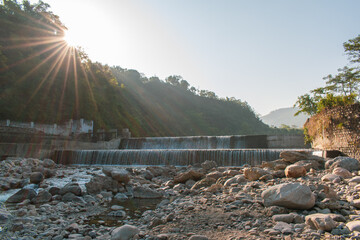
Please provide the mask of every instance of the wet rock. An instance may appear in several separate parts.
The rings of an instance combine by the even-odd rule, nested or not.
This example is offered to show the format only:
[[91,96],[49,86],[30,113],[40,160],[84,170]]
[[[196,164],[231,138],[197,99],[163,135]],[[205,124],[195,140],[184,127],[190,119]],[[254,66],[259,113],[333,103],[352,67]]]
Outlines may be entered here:
[[46,203],[50,201],[51,201],[52,197],[52,195],[46,190],[42,190],[44,191],[40,191],[36,197],[32,199],[33,202],[37,204],[42,203]]
[[138,186],[133,188],[133,194],[134,198],[149,199],[153,199],[162,198],[162,194],[161,193],[147,187]]
[[127,224],[113,230],[113,231],[111,234],[111,240],[128,240],[132,239],[135,235],[139,233],[141,231],[136,227],[131,225],[127,225]]
[[343,178],[351,178],[352,176],[351,172],[346,169],[339,167],[337,167],[333,169],[332,173]]
[[326,169],[330,169],[332,170],[338,167],[340,167],[346,169],[351,172],[352,171],[358,171],[360,166],[359,161],[353,158],[340,156],[326,162],[325,167]]
[[214,161],[207,160],[201,164],[201,167],[206,171],[208,171],[212,169],[212,168],[216,168],[217,166],[216,162]]
[[191,179],[195,181],[197,181],[203,178],[204,174],[203,174],[199,172],[194,170],[191,170],[184,173],[180,173],[179,175],[175,176],[174,181],[175,184],[180,183],[184,183],[188,180]]
[[44,177],[42,173],[40,172],[33,172],[30,176],[30,183],[39,184],[42,180],[43,182]]
[[130,180],[129,172],[124,169],[117,169],[119,170],[115,170],[111,172],[111,176],[112,178],[120,183],[122,183],[127,184]]
[[216,183],[216,180],[213,178],[207,177],[209,178],[205,178],[197,182],[193,185],[191,189],[199,189],[203,187],[207,187],[211,186],[211,185]]
[[285,183],[276,185],[267,189],[267,190],[263,191],[261,195],[263,199],[264,206],[271,206],[273,205],[280,206],[292,209],[308,209],[312,208],[315,204],[315,197],[308,186],[298,183]]
[[253,168],[245,168],[244,170],[244,174],[245,178],[251,181],[255,181],[259,179],[261,177],[270,173],[261,168],[255,167],[251,167]]
[[285,176],[289,178],[296,178],[300,177],[305,176],[307,172],[305,168],[306,167],[294,165],[290,165],[286,167],[285,172]]
[[72,182],[67,184],[62,188],[60,189],[59,194],[61,195],[65,195],[67,193],[72,193],[77,196],[81,196],[82,195],[82,191],[78,183],[76,183]]
[[321,230],[326,231],[330,231],[336,227],[337,225],[335,221],[328,215],[327,214],[315,213],[317,214],[312,214],[305,217],[306,224],[310,226],[313,229]]
[[30,189],[21,189],[10,197],[8,198],[6,202],[9,203],[18,203],[22,202],[27,199],[32,200],[37,195],[35,191],[36,190]]

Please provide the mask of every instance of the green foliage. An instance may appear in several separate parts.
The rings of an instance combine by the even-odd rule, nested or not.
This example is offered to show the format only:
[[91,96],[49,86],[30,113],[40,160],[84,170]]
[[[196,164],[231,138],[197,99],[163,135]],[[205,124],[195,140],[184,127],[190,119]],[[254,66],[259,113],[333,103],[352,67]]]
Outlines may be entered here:
[[318,112],[323,111],[321,110],[332,108],[338,106],[344,106],[352,104],[354,104],[356,100],[356,96],[357,95],[353,94],[347,96],[343,95],[336,96],[333,94],[330,93],[325,96],[326,97],[321,98],[317,105]]
[[356,63],[360,63],[360,35],[355,38],[349,40],[343,44],[346,53],[349,57],[351,61],[351,62]]

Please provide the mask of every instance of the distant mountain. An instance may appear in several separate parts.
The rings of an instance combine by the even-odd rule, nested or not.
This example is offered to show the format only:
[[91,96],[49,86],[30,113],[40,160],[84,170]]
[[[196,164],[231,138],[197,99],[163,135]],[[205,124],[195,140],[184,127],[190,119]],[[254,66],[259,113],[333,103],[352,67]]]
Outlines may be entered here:
[[286,125],[291,127],[302,128],[308,117],[307,115],[302,113],[297,116],[293,116],[298,110],[297,108],[293,108],[289,107],[291,108],[283,108],[275,110],[266,115],[260,117],[263,122],[271,126],[280,127],[282,126],[280,125]]

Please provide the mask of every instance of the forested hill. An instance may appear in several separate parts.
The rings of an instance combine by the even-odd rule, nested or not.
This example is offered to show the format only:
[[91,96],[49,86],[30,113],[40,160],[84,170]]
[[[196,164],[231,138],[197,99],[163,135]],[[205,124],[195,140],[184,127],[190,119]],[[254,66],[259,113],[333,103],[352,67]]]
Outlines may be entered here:
[[134,136],[170,136],[195,135],[263,134],[278,132],[261,122],[248,104],[234,98],[220,99],[213,92],[195,89],[179,76],[170,76],[164,81],[154,77],[146,78],[137,71],[124,69],[120,67],[111,67],[91,61],[83,51],[69,46],[63,39],[65,28],[57,17],[49,11],[49,5],[42,2],[32,5],[25,1],[22,5],[12,1],[5,1],[5,5],[0,5],[0,120],[7,119],[18,121],[32,121],[46,123],[60,123],[71,118],[76,119],[82,118],[95,120],[95,128],[129,128]]

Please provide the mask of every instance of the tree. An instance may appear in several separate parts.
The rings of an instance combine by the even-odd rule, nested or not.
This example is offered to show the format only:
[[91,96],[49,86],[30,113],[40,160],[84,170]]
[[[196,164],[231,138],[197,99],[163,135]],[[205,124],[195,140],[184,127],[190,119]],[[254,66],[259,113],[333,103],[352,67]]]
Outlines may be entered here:
[[180,87],[186,90],[188,90],[188,89],[190,85],[186,80],[181,80],[180,83]]
[[171,84],[175,86],[178,86],[179,85],[181,80],[183,80],[183,78],[181,76],[177,75],[173,75],[168,77],[165,79],[166,82]]
[[348,40],[348,41],[343,44],[346,53],[349,57],[350,61],[354,63],[360,63],[360,36],[359,34],[356,38]]

